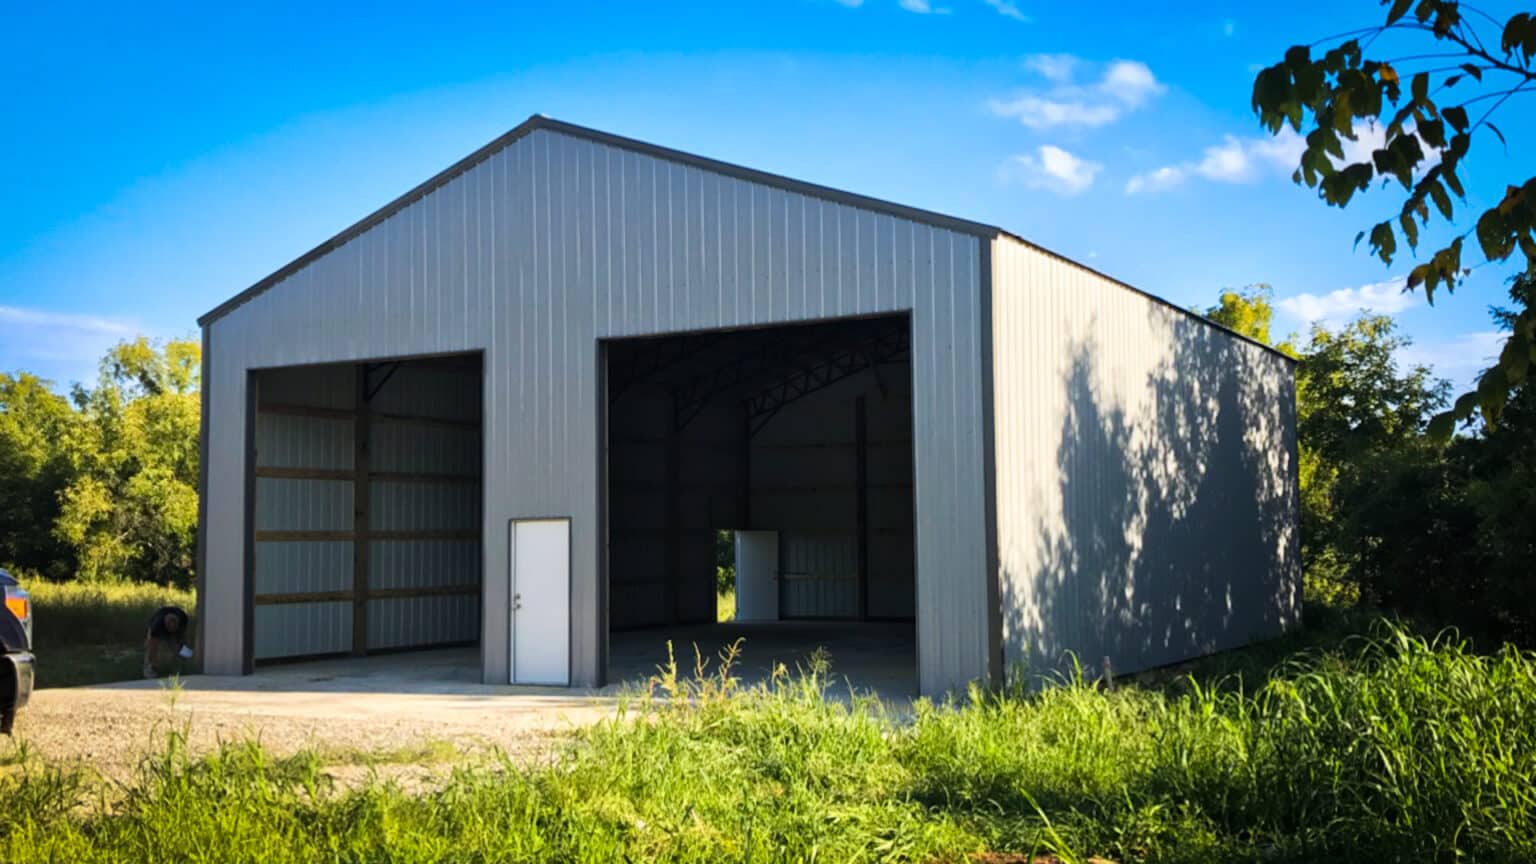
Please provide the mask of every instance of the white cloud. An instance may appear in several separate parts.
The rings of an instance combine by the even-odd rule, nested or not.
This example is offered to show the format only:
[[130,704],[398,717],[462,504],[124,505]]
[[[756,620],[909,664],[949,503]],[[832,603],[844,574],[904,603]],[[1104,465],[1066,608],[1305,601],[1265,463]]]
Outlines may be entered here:
[[1294,169],[1305,146],[1305,141],[1288,127],[1283,127],[1280,133],[1273,137],[1243,138],[1227,135],[1220,144],[1205,148],[1199,160],[1161,167],[1149,172],[1133,176],[1126,184],[1125,194],[1160,191],[1177,185],[1192,176],[1223,183],[1250,183],[1270,174],[1287,173]]
[[1004,171],[1004,179],[1017,179],[1028,187],[1046,189],[1064,195],[1076,195],[1090,188],[1097,174],[1103,169],[1102,164],[1079,157],[1061,148],[1050,145],[1042,145],[1035,153],[1014,156]]
[[1404,291],[1406,278],[1396,278],[1388,281],[1364,285],[1357,288],[1346,288],[1319,295],[1307,293],[1276,299],[1275,306],[1294,319],[1304,324],[1319,323],[1336,329],[1354,319],[1364,310],[1380,314],[1395,314],[1415,304],[1415,295]]
[[18,368],[33,371],[62,383],[72,380],[88,380],[99,359],[111,345],[141,332],[132,322],[113,318],[57,312],[27,307],[0,306],[0,329],[6,334],[0,349],[0,368]]
[[991,110],[998,116],[1015,118],[1028,127],[1037,129],[1061,126],[1077,126],[1096,127],[1106,125],[1118,119],[1121,112],[1116,106],[1091,104],[1080,101],[1061,101],[1030,95],[1026,95],[1010,101],[993,100],[990,104]]
[[1163,93],[1166,87],[1159,82],[1146,64],[1138,61],[1114,60],[1107,68],[1099,87],[1102,92],[1130,107],[1138,107],[1151,97]]
[[0,324],[23,327],[86,333],[126,335],[132,331],[132,327],[126,322],[108,318],[53,312],[22,307],[0,306]]
[[1032,20],[1027,14],[1023,13],[1017,5],[1009,0],[983,0],[990,6],[1003,16],[1028,24]]
[[1159,191],[1177,186],[1185,180],[1184,170],[1175,166],[1166,166],[1150,172],[1134,176],[1126,183],[1125,194],[1136,194],[1143,191]]
[[1500,331],[1475,331],[1455,335],[1432,342],[1411,344],[1400,349],[1397,356],[1399,362],[1410,365],[1423,365],[1431,368],[1436,377],[1449,379],[1460,393],[1474,389],[1477,375],[1496,361],[1508,334]]
[[855,8],[859,7],[863,4],[863,0],[834,0],[839,4],[849,8]]
[[1069,82],[1081,60],[1072,54],[1059,53],[1057,54],[1036,54],[1027,56],[1023,62],[1025,68],[1053,82]]
[[946,15],[952,11],[948,7],[934,6],[927,0],[898,0],[898,5],[904,10],[918,14],[933,14]]
[[[1287,125],[1273,136],[1246,138],[1226,135],[1221,143],[1204,149],[1199,160],[1166,166],[1132,177],[1125,187],[1126,194],[1166,189],[1191,176],[1222,183],[1250,183],[1271,175],[1288,175],[1295,170],[1306,147],[1305,139]],[[1356,140],[1340,139],[1344,157],[1331,159],[1338,166],[1372,161],[1372,152],[1384,146],[1385,129],[1376,123],[1367,123],[1356,128]],[[1439,161],[1438,152],[1421,143],[1428,158],[1419,166],[1418,176]],[[1177,176],[1176,182],[1156,183],[1153,175]]]
[[1113,123],[1128,111],[1136,109],[1166,89],[1143,62],[1127,60],[1115,60],[1105,65],[1098,79],[1089,83],[1075,83],[1077,70],[1086,64],[1078,58],[1064,54],[1040,54],[1026,58],[1025,67],[1054,85],[1043,91],[1027,91],[1010,99],[992,99],[988,107],[997,116],[1014,118],[1027,127],[1039,129],[1066,126],[1098,127]]

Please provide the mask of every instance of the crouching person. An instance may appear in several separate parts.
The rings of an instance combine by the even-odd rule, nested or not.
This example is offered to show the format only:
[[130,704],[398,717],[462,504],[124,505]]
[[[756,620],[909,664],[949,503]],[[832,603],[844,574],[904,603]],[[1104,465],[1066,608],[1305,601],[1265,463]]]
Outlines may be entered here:
[[180,671],[181,661],[190,659],[194,654],[186,642],[189,631],[189,618],[183,610],[175,606],[165,606],[156,611],[150,621],[145,643],[143,674],[145,678],[155,678]]

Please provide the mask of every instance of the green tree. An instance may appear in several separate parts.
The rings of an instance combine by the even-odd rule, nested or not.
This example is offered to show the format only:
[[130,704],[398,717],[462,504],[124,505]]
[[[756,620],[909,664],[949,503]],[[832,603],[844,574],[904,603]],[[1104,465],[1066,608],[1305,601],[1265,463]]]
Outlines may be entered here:
[[55,578],[66,578],[73,570],[72,549],[53,535],[52,527],[60,512],[59,494],[73,478],[73,469],[63,445],[72,438],[75,417],[69,403],[50,388],[48,382],[25,372],[14,375],[0,373],[0,563],[43,573]]
[[[1513,98],[1536,91],[1536,15],[1519,12],[1500,22],[1479,9],[1451,0],[1383,0],[1385,23],[1287,50],[1282,60],[1256,74],[1251,105],[1262,123],[1274,135],[1287,128],[1306,137],[1294,180],[1313,188],[1328,205],[1343,207],[1377,181],[1398,184],[1404,197],[1395,215],[1357,234],[1388,265],[1396,259],[1399,238],[1413,251],[1437,215],[1447,226],[1456,223],[1456,202],[1467,203],[1462,167],[1476,145],[1492,137],[1509,146],[1492,119]],[[1490,263],[1517,259],[1526,274],[1536,274],[1536,178],[1512,178],[1501,199],[1476,217],[1474,223],[1410,270],[1408,288],[1422,287],[1430,303],[1438,286],[1452,291],[1469,271],[1463,259],[1465,237],[1473,232],[1482,257]],[[1434,419],[1433,433],[1448,438],[1457,420],[1468,420],[1479,408],[1486,422],[1497,422],[1512,390],[1524,382],[1536,355],[1536,315],[1527,306],[1510,322],[1509,335],[1496,364],[1480,375],[1477,388]],[[1378,128],[1384,138],[1367,161],[1347,162],[1344,141],[1357,142],[1362,125]],[[1366,51],[1402,48],[1384,59],[1366,56]]]
[[98,384],[93,388],[77,387],[72,396],[81,417],[68,448],[75,466],[75,477],[60,495],[62,506],[55,528],[55,535],[76,549],[79,577],[88,580],[127,579],[186,585],[192,578],[197,510],[200,346],[192,341],[171,341],[159,347],[142,338],[113,347],[102,361]]
[[1361,549],[1351,519],[1357,489],[1368,488],[1384,464],[1419,448],[1435,449],[1422,436],[1431,413],[1443,406],[1448,385],[1433,378],[1429,368],[1418,366],[1402,369],[1395,355],[1410,342],[1398,333],[1394,322],[1388,316],[1363,316],[1335,332],[1319,325],[1313,328],[1297,369],[1297,405],[1303,558],[1313,594],[1335,595],[1341,585],[1357,584]]
[[1271,339],[1271,328],[1273,316],[1272,286],[1262,283],[1258,283],[1239,290],[1227,289],[1220,294],[1217,305],[1202,310],[1202,314],[1211,320],[1240,334],[1274,347],[1292,357],[1297,356],[1293,337],[1288,337],[1284,342],[1276,343]]

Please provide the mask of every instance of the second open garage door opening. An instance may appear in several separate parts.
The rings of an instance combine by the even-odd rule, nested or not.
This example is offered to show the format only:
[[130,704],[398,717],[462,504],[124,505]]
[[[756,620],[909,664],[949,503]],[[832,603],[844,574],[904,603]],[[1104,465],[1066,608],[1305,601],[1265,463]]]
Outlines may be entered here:
[[482,585],[481,358],[474,355],[268,369],[253,373],[251,559],[249,563],[250,659],[256,664],[437,649],[433,675],[479,681]]
[[[804,667],[820,648],[830,660],[834,678],[896,697],[916,692],[915,581],[910,323],[904,315],[612,342],[605,344],[608,377],[607,468],[606,476],[608,681],[644,681],[665,658],[669,640],[683,665],[692,668],[694,644],[708,657],[740,637],[744,640],[740,673],[748,680],[764,677],[775,664]],[[751,620],[717,620],[726,606]],[[740,591],[738,602],[722,601],[721,592]]]

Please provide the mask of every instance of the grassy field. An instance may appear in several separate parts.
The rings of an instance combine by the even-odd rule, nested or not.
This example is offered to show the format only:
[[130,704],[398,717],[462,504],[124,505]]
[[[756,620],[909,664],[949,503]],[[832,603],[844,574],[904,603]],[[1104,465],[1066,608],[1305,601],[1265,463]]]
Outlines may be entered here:
[[0,782],[0,859],[8,861],[653,861],[963,861],[980,852],[1057,854],[1062,860],[1315,862],[1323,860],[1530,861],[1536,853],[1536,657],[1511,650],[1477,656],[1452,640],[1429,641],[1400,629],[1380,628],[1374,636],[1280,662],[1267,682],[1220,686],[1211,680],[1109,688],[1078,679],[944,706],[920,705],[913,716],[889,717],[874,703],[847,705],[822,698],[823,680],[814,675],[738,693],[728,679],[660,681],[677,698],[633,703],[619,719],[575,732],[557,760],[531,768],[507,763],[463,765],[443,787],[417,796],[380,782],[342,789],[329,784],[318,755],[274,760],[253,745],[232,745],[214,759],[190,760],[174,743],[112,807],[93,807],[82,775],[24,761]]
[[150,617],[163,605],[177,605],[191,613],[195,608],[194,592],[146,584],[105,584],[57,583],[29,580],[24,583],[34,602],[34,647],[37,658],[37,687],[60,687],[134,679],[141,676],[144,639]]

